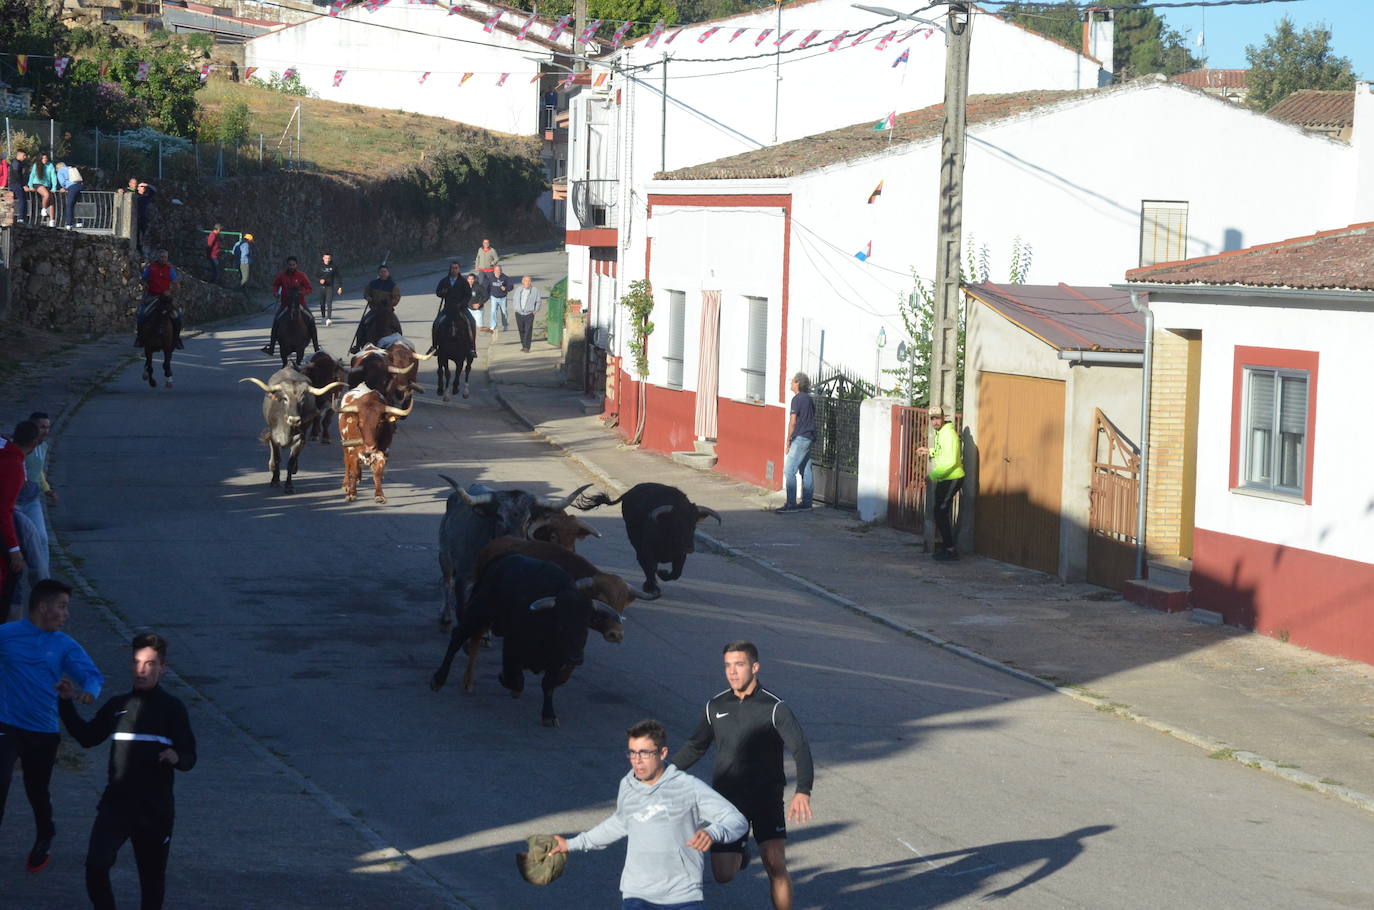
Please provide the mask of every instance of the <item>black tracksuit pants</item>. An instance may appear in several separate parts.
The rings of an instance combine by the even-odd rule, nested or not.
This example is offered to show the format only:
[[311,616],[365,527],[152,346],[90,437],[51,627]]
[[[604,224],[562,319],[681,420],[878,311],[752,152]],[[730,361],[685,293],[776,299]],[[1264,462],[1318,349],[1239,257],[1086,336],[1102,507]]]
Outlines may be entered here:
[[132,843],[141,889],[141,910],[161,910],[164,900],[166,875],[173,825],[172,816],[157,816],[132,810],[101,805],[92,829],[85,863],[87,893],[95,910],[115,910],[116,906],[109,873],[125,841]]
[[32,731],[0,723],[0,821],[3,817],[16,757],[20,761],[25,792],[35,817],[36,838],[52,837],[55,833],[52,804],[49,792],[49,787],[60,739],[59,734]]

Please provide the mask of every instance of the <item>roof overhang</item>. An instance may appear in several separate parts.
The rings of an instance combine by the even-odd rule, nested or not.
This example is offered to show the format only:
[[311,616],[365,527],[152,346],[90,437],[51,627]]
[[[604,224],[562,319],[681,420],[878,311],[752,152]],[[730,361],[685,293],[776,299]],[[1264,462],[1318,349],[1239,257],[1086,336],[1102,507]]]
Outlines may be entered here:
[[1266,286],[1178,284],[1129,282],[1109,285],[1113,288],[1128,292],[1148,292],[1152,302],[1175,302],[1187,304],[1238,304],[1243,297],[1245,302],[1268,306],[1283,306],[1315,309],[1374,310],[1374,291],[1334,289],[1290,288]]

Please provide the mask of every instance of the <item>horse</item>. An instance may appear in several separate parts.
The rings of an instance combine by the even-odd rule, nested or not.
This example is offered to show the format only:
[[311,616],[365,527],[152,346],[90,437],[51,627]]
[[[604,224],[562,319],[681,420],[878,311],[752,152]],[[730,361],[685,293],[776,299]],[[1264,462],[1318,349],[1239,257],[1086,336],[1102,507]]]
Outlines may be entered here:
[[139,336],[145,355],[145,367],[143,377],[153,389],[158,385],[153,377],[153,359],[155,352],[161,349],[163,356],[164,387],[171,389],[173,385],[171,362],[175,348],[175,329],[173,318],[174,305],[169,295],[159,295],[152,303],[152,309],[143,322]]
[[379,294],[374,299],[369,301],[367,309],[360,321],[355,338],[355,345],[359,350],[369,344],[376,345],[381,339],[393,334],[402,334],[402,328],[399,320],[395,313],[395,306],[389,298]]
[[[476,356],[476,348],[471,332],[472,324],[463,311],[451,312],[445,307],[450,319],[441,325],[432,326],[432,351],[436,352],[438,359],[438,385],[443,401],[449,401],[449,377],[452,376],[452,392],[459,393],[461,384],[461,394],[464,399],[469,398],[469,379],[472,366]],[[451,360],[454,365],[453,369],[448,368]]]
[[278,331],[278,337],[282,367],[286,368],[289,355],[294,358],[294,366],[299,368],[304,355],[306,346],[310,339],[310,317],[303,303],[298,300],[298,292],[292,294],[291,298],[283,301],[287,307],[287,313],[282,316]]

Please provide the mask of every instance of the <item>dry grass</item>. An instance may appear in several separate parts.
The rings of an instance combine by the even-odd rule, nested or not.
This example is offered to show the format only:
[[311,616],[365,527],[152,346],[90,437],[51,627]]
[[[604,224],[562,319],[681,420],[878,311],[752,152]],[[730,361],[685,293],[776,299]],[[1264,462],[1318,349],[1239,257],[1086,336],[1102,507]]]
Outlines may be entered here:
[[213,78],[196,96],[206,110],[216,113],[226,104],[240,100],[247,102],[254,141],[261,132],[269,149],[275,148],[298,102],[302,107],[302,157],[322,172],[350,178],[372,180],[421,163],[426,155],[454,144],[460,135],[474,128],[443,118],[283,94],[264,88]]

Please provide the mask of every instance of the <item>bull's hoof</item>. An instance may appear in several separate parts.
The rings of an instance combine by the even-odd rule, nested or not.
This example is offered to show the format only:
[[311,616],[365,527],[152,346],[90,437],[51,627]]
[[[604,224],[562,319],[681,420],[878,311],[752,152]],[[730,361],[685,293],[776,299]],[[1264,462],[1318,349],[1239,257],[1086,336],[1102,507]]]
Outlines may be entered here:
[[173,379],[169,378],[165,380],[164,385],[165,388],[169,389],[173,388]]
[[442,396],[442,401],[447,402],[450,400],[450,396],[446,391]]
[[465,694],[470,695],[474,693],[475,689],[475,684],[464,684],[464,690]]
[[544,727],[555,728],[559,726],[559,721],[557,717],[542,717],[542,723]]
[[293,494],[295,491],[294,485],[292,481],[288,480],[283,486],[283,494]]
[[437,671],[432,677],[429,683],[431,690],[437,692],[445,685],[446,680]]
[[280,486],[280,482],[279,478],[273,477],[269,482],[269,486],[275,488]]
[[387,500],[385,496],[380,494],[374,495],[374,501],[379,504],[385,504]]
[[671,571],[662,569],[658,569],[656,573],[659,578],[666,581],[672,579]]
[[350,503],[356,500],[356,495],[352,494],[345,494],[345,501]]

